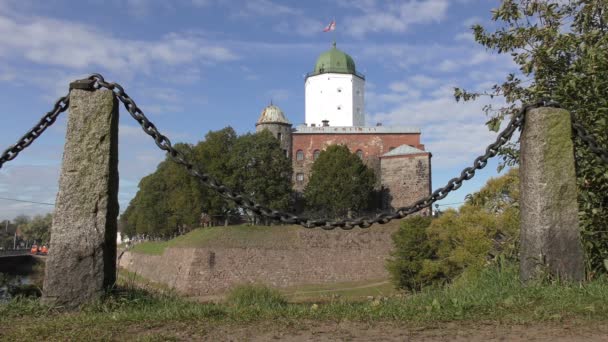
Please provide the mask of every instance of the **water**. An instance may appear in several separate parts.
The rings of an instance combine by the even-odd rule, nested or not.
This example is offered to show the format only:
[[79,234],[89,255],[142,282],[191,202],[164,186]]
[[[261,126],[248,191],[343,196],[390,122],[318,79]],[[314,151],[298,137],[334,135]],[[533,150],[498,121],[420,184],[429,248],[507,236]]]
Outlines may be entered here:
[[8,257],[0,258],[0,302],[5,302],[16,296],[40,296],[44,273],[44,263],[41,259],[30,256],[20,256],[18,257]]

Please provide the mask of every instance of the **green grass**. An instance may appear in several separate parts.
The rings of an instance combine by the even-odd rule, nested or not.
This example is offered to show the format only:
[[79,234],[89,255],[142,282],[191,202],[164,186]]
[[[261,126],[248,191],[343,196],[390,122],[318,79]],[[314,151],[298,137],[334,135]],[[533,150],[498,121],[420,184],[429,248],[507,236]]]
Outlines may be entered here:
[[287,303],[287,299],[278,291],[262,285],[243,285],[235,288],[228,295],[226,302],[228,305],[232,305],[240,309],[252,309],[250,308],[269,310],[275,310],[284,307]]
[[298,233],[299,228],[295,226],[259,226],[237,225],[239,226],[213,227],[196,229],[186,234],[171,240],[162,242],[146,242],[140,243],[134,246],[131,251],[138,253],[157,255],[162,255],[166,247],[185,248],[210,247],[223,247],[272,248],[278,249],[298,239]]
[[281,292],[288,298],[290,302],[323,302],[334,301],[338,298],[343,300],[354,301],[365,301],[369,296],[378,297],[387,297],[397,295],[402,292],[396,290],[389,280],[383,279],[369,281],[347,282],[324,284],[312,284],[302,285],[281,289]]
[[[507,267],[501,270],[495,268],[484,270],[477,278],[464,280],[445,288],[432,288],[402,297],[390,297],[384,301],[355,302],[339,299],[325,303],[284,303],[285,297],[264,289],[244,291],[229,303],[214,304],[193,302],[170,293],[161,294],[130,288],[110,295],[100,302],[86,306],[78,312],[67,313],[41,305],[36,299],[16,299],[0,307],[0,340],[33,340],[42,335],[48,340],[63,340],[116,339],[145,331],[159,332],[176,331],[200,334],[199,330],[220,324],[237,324],[268,321],[273,322],[297,322],[301,320],[342,321],[396,321],[413,325],[428,325],[449,321],[499,321],[504,323],[559,322],[567,320],[588,321],[608,320],[608,282],[604,277],[584,285],[537,284],[524,287],[519,282],[516,267]],[[246,303],[238,306],[234,301]]]

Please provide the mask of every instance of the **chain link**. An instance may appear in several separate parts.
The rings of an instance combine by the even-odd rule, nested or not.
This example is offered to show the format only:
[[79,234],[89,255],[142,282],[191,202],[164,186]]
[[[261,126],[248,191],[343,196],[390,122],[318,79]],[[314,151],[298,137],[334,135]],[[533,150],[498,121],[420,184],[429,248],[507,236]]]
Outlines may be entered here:
[[601,148],[597,142],[587,131],[581,124],[576,121],[575,117],[571,113],[572,128],[576,136],[578,136],[582,141],[586,143],[589,148],[601,159],[606,163],[608,163],[608,151]]
[[4,151],[0,157],[0,168],[2,168],[3,164],[16,158],[18,154],[30,145],[50,126],[54,123],[60,114],[68,109],[69,105],[69,92],[68,94],[58,99],[55,103],[53,109],[44,115],[37,124],[18,140],[16,144],[10,146]]
[[114,82],[108,82],[99,74],[93,74],[87,79],[94,81],[93,88],[97,89],[104,88],[112,91],[123,104],[132,117],[138,122],[146,134],[150,135],[161,150],[166,151],[171,159],[184,167],[189,174],[199,179],[203,184],[219,193],[223,197],[256,214],[287,224],[297,224],[309,229],[319,227],[326,230],[338,228],[349,230],[355,227],[367,228],[376,223],[385,224],[395,219],[400,219],[429,207],[435,202],[444,198],[452,191],[459,189],[463,182],[474,177],[476,171],[485,168],[488,160],[496,155],[501,147],[509,141],[516,129],[521,128],[523,124],[526,111],[543,106],[557,106],[555,104],[542,101],[537,103],[524,106],[518,113],[514,115],[505,129],[498,134],[496,141],[486,148],[485,154],[475,159],[473,166],[465,168],[458,177],[452,179],[443,187],[436,190],[430,195],[416,201],[413,205],[399,208],[394,211],[381,213],[373,217],[362,217],[353,219],[339,220],[320,219],[314,220],[289,213],[270,209],[258,204],[247,197],[237,193],[221,183],[210,175],[199,170],[184,158],[183,154],[174,148],[168,138],[159,132],[155,125],[149,120],[131,97],[127,95],[123,87]]

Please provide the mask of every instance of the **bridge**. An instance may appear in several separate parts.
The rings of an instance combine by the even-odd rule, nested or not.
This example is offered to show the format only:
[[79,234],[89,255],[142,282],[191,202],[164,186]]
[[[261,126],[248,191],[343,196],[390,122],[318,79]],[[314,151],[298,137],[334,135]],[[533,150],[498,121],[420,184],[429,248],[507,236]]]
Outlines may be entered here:
[[1,250],[0,253],[0,258],[5,258],[18,256],[31,255],[30,253],[30,249],[28,247],[27,249],[23,249],[5,250]]

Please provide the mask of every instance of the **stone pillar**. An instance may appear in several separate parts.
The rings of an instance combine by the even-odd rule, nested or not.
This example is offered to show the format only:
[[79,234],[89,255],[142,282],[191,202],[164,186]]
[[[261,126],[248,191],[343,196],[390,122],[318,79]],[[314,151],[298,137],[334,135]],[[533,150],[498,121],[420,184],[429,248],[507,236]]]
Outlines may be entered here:
[[568,111],[556,108],[537,108],[529,111],[526,116],[524,128],[521,137],[520,199],[521,217],[520,277],[523,282],[547,275],[566,281],[584,281],[584,263],[578,221],[577,191],[570,116]]
[[70,94],[70,103],[66,137],[59,186],[51,232],[50,249],[45,271],[43,298],[44,302],[70,308],[74,308],[100,297],[106,289],[115,283],[116,271],[116,243],[118,207],[118,103],[112,92],[103,90],[94,91],[73,89]]

